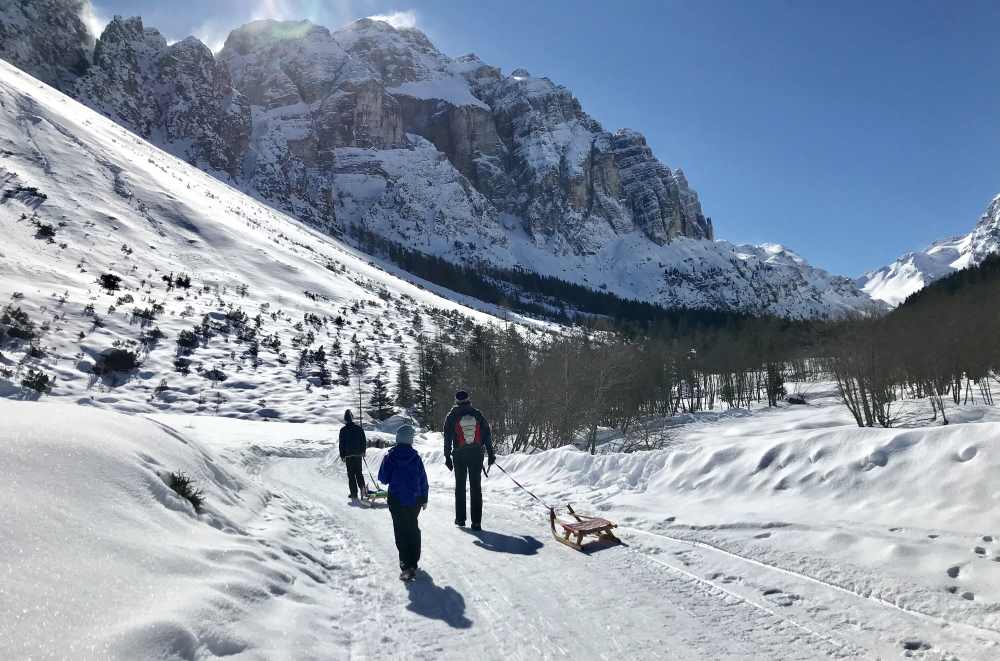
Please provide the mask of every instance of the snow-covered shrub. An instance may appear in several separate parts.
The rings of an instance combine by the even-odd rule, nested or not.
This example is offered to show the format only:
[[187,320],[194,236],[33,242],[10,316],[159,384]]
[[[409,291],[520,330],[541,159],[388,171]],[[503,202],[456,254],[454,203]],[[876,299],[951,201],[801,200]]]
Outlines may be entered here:
[[120,289],[121,281],[121,277],[111,273],[106,273],[99,276],[98,282],[103,289],[110,293]]
[[35,239],[50,241],[56,236],[56,230],[54,226],[46,223],[36,222],[36,228]]
[[199,339],[197,334],[190,330],[186,329],[181,331],[176,340],[178,355],[188,355],[199,346]]
[[94,368],[94,373],[100,375],[110,374],[116,372],[128,372],[136,369],[142,364],[136,352],[130,349],[118,348],[112,348],[99,355]]
[[228,379],[228,376],[224,372],[217,368],[213,368],[213,369],[203,372],[202,376],[214,382],[222,382]]
[[52,386],[54,379],[39,370],[29,369],[26,375],[21,382],[22,387],[32,390],[40,394],[45,394],[51,391]]
[[29,341],[35,338],[35,332],[34,325],[28,316],[20,307],[14,308],[8,304],[0,317],[0,340],[6,338]]
[[196,488],[192,479],[184,473],[179,471],[169,474],[168,485],[173,491],[190,502],[196,513],[201,513],[204,503],[204,494],[202,490]]

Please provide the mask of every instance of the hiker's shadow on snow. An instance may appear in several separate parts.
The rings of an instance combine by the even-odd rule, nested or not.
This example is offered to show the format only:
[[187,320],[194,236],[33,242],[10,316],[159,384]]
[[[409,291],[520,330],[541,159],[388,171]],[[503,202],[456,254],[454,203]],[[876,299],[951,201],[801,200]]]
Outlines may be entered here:
[[536,555],[544,545],[533,536],[515,536],[489,531],[476,531],[462,528],[463,531],[477,538],[474,542],[475,545],[486,550],[517,555]]
[[410,602],[406,608],[411,611],[426,618],[440,620],[457,629],[466,629],[472,627],[472,621],[465,616],[465,601],[461,594],[451,586],[443,587],[435,585],[431,576],[423,571],[419,571],[415,580],[406,584],[409,594]]

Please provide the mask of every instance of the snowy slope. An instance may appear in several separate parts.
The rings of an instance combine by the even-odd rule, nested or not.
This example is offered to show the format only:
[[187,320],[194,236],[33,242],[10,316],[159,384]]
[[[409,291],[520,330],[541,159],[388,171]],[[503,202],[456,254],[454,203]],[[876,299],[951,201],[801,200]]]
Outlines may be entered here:
[[857,279],[856,284],[872,297],[894,306],[902,302],[911,294],[928,284],[957,270],[978,264],[987,256],[1000,250],[1000,197],[993,200],[973,230],[964,236],[938,241],[923,251],[907,253],[889,265],[868,273]]
[[[352,396],[348,386],[321,385],[318,364],[310,363],[303,373],[296,374],[301,351],[324,349],[327,367],[334,373],[355,344],[372,354],[367,379],[382,371],[392,380],[398,358],[414,346],[418,324],[430,332],[449,315],[470,316],[481,323],[495,319],[399,279],[335,240],[269,208],[154,147],[105,118],[0,61],[0,226],[5,241],[0,246],[0,302],[27,313],[39,336],[34,350],[25,341],[5,348],[0,363],[0,389],[14,394],[27,369],[39,369],[56,378],[55,394],[89,404],[136,411],[170,410],[285,419],[335,419]],[[138,370],[101,376],[94,372],[103,354],[116,347],[137,351],[142,362]],[[183,331],[199,333],[209,329],[187,356],[179,354],[177,341]],[[120,291],[105,292],[96,281],[107,272],[123,278]],[[165,276],[189,274],[192,288],[168,288]],[[183,374],[174,363],[178,357],[190,362]],[[38,230],[48,226],[55,236],[46,240]]]

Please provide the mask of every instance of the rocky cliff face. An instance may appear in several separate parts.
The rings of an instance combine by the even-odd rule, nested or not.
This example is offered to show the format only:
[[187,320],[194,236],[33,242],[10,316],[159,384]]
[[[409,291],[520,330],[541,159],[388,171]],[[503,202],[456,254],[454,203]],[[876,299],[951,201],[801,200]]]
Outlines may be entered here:
[[[217,56],[193,37],[171,44],[137,18],[114,18],[90,52],[78,1],[42,0],[0,8],[0,35],[18,35],[16,42],[0,43],[6,57],[176,155],[309,223],[336,234],[355,224],[391,240],[467,266],[481,262],[531,270],[629,297],[672,305],[705,306],[806,317],[865,307],[871,302],[850,283],[813,268],[789,251],[716,242],[712,225],[681,170],[661,164],[638,131],[606,131],[566,88],[519,68],[507,75],[471,54],[453,59],[440,52],[422,32],[364,18],[334,32],[306,21],[256,21],[234,30]],[[39,21],[35,6],[49,6],[51,16]]]
[[8,61],[47,83],[60,88],[71,83],[86,70],[95,42],[82,18],[86,0],[6,0],[0,8],[0,58]]
[[197,39],[190,38],[168,45],[164,37],[155,29],[145,28],[141,19],[115,17],[107,26],[94,47],[92,65],[69,88],[74,96],[146,138],[152,140],[193,164],[206,169],[220,172],[235,180],[241,176],[241,162],[246,151],[251,129],[249,106],[231,84],[228,69],[217,62],[209,49]]

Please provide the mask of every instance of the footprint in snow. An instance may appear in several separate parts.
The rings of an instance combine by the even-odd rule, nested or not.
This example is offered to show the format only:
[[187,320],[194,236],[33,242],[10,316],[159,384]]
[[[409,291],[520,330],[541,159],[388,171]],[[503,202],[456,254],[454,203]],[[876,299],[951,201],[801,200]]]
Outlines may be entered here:
[[994,540],[993,536],[989,535],[985,535],[982,537],[982,541],[988,543],[992,543]]
[[966,600],[973,601],[975,597],[973,592],[969,591],[967,591],[962,594],[962,598]]
[[986,552],[985,548],[980,546],[976,546],[973,550],[975,554],[979,555],[980,556],[985,556]]
[[771,537],[772,533],[768,532],[764,532],[758,534],[753,537],[756,539],[765,539]]
[[904,650],[909,651],[925,651],[931,649],[931,645],[930,644],[918,639],[905,639],[900,641]]
[[937,534],[928,534],[927,537],[931,539],[936,539],[941,535]]
[[779,589],[775,588],[762,589],[762,593],[770,601],[778,606],[787,607],[791,606],[797,601],[801,599],[800,595],[794,594],[786,593]]
[[960,566],[951,566],[946,571],[947,575],[951,578],[957,578],[960,573]]

